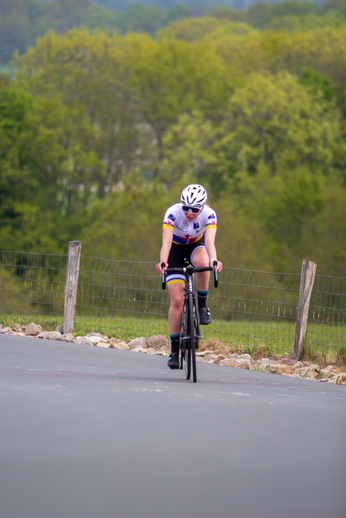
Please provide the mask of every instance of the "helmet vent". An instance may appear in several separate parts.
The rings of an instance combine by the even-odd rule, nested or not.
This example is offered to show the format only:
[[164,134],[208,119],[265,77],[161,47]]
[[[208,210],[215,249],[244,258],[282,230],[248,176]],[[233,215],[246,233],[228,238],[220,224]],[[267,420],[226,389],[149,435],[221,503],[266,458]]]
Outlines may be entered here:
[[207,200],[207,194],[205,190],[202,185],[196,184],[191,184],[184,189],[181,195],[181,203],[192,207],[196,207],[200,208],[204,206]]

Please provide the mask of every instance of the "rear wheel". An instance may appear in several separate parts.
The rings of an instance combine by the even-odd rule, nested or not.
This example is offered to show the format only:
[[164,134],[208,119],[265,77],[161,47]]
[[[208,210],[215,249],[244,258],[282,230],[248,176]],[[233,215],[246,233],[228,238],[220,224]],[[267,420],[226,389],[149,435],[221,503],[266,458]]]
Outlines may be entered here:
[[193,296],[191,292],[189,295],[188,304],[189,308],[188,315],[188,331],[189,341],[191,353],[191,360],[192,368],[193,382],[195,383],[197,380],[196,356],[195,353],[195,318],[194,311]]

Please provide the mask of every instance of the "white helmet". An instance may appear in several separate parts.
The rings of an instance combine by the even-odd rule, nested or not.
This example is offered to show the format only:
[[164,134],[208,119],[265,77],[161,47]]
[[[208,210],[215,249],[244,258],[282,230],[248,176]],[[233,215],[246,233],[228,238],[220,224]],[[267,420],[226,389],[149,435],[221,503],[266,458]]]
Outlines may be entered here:
[[197,184],[191,184],[184,189],[181,195],[181,203],[186,206],[198,208],[202,208],[205,204],[207,200],[207,193],[205,189],[201,185]]

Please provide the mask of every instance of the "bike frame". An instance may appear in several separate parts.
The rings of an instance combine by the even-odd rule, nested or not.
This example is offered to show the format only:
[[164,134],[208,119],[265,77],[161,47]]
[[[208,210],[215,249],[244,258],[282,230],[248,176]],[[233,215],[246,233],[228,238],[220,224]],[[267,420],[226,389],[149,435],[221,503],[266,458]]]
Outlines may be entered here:
[[[193,275],[194,271],[193,272],[193,267],[189,266],[186,269],[186,277],[184,293],[184,306],[187,307],[188,305],[189,294],[191,294],[193,299],[193,307],[196,308],[196,297],[194,291]],[[204,337],[200,333],[200,326],[199,315],[198,311],[194,311],[195,321],[195,338],[200,339]],[[210,271],[212,270],[210,267]],[[184,316],[184,311],[183,314]]]
[[180,369],[183,369],[183,364],[185,364],[186,379],[190,379],[191,373],[191,362],[192,364],[193,382],[197,382],[197,375],[195,351],[198,346],[198,340],[204,337],[200,333],[200,324],[198,311],[196,309],[196,297],[194,291],[193,274],[204,271],[214,271],[214,286],[218,287],[218,275],[216,269],[217,262],[215,260],[213,268],[209,267],[196,268],[190,265],[183,268],[170,268],[166,269],[164,263],[161,264],[163,270],[162,281],[162,289],[166,288],[166,275],[169,273],[181,273],[185,275],[184,301],[182,319],[182,326],[180,336]]

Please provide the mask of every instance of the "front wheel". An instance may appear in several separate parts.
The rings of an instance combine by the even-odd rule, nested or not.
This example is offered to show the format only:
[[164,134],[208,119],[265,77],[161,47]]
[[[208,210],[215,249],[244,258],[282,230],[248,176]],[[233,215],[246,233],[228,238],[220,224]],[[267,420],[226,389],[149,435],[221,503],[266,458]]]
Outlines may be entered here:
[[181,335],[181,345],[180,343],[181,351],[181,369],[185,368],[184,369],[185,375],[187,380],[189,380],[191,376],[191,350],[189,338],[188,333],[189,333],[188,328],[188,305],[184,300],[183,317]]
[[193,297],[192,293],[189,294],[188,307],[189,311],[188,312],[188,331],[189,341],[191,353],[191,362],[192,366],[193,382],[197,382],[197,370],[196,366],[195,343],[195,319],[194,310]]
[[189,380],[191,376],[191,348],[190,346],[189,339],[186,343],[186,347],[182,348],[184,367],[185,375],[187,380]]

